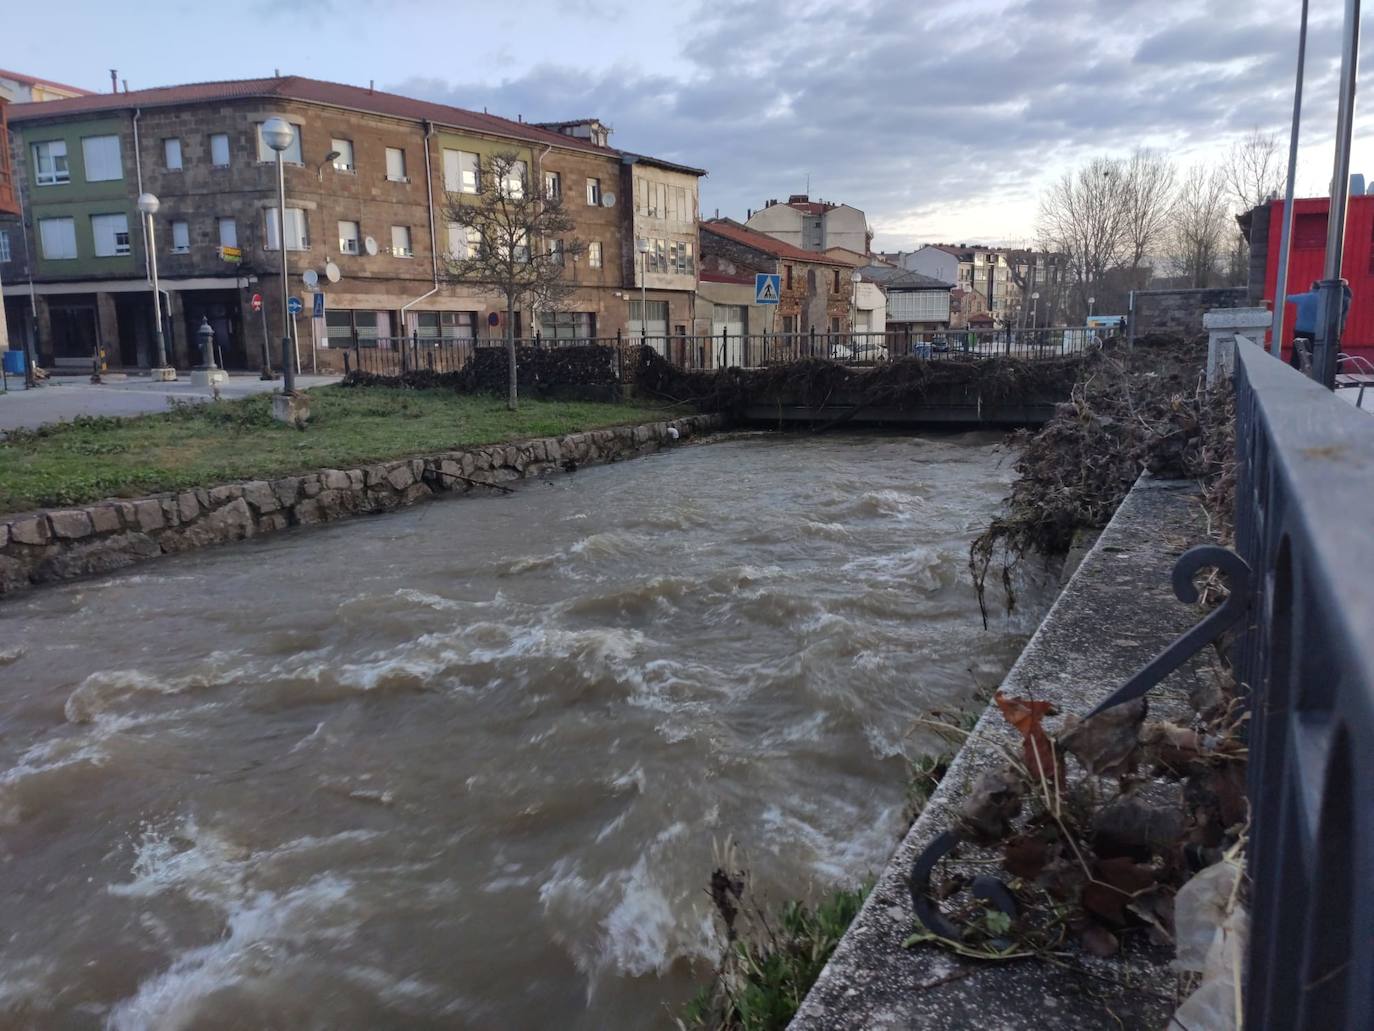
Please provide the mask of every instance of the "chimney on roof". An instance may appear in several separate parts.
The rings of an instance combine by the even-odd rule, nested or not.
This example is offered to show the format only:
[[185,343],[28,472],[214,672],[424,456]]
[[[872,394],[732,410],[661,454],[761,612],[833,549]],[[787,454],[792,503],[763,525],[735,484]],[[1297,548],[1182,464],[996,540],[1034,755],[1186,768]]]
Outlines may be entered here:
[[274,68],[274,77],[279,78],[281,77],[280,68]]
[[801,194],[794,194],[789,196],[788,204],[801,203],[805,203],[809,201],[809,196],[805,193]]
[[368,90],[369,94],[373,93],[375,89],[375,80],[370,78]]
[[110,71],[110,75],[112,87],[112,92],[118,94],[119,89],[117,69],[111,68]]
[[122,85],[123,91],[126,95],[129,92],[127,79],[122,79]]

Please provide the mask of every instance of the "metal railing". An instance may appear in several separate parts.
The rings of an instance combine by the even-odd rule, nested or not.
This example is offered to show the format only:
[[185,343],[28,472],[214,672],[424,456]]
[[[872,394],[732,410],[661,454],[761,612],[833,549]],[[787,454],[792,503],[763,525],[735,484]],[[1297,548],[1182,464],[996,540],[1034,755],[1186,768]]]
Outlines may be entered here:
[[[1081,327],[1046,327],[1020,329],[866,332],[828,332],[741,334],[618,334],[612,337],[522,337],[515,340],[519,347],[550,348],[594,344],[615,348],[618,379],[632,369],[637,348],[646,345],[677,367],[688,370],[708,370],[733,367],[762,368],[821,358],[856,366],[874,365],[909,357],[931,360],[1009,357],[1025,360],[1049,359],[1079,355],[1100,346],[1106,330]],[[366,337],[355,335],[351,340],[335,338],[329,343],[345,353],[345,368],[381,375],[397,375],[410,371],[461,372],[479,348],[505,346],[501,337]]]
[[1250,620],[1236,647],[1237,680],[1249,687],[1251,839],[1248,855],[1253,907],[1246,1010],[1246,1026],[1270,1029],[1374,1028],[1374,806],[1367,792],[1374,777],[1374,421],[1314,382],[1252,346],[1241,345],[1236,354],[1237,440],[1240,474],[1236,498],[1236,547],[1255,575]]

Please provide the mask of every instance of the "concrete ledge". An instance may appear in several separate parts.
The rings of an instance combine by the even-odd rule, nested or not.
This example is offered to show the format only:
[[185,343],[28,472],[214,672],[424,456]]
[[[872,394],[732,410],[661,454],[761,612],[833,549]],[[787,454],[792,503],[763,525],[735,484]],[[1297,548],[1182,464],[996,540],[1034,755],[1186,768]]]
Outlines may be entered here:
[[[914,860],[935,837],[953,825],[959,803],[980,773],[1005,764],[1003,748],[1019,750],[1018,739],[994,706],[986,711],[922,814],[890,860],[868,900],[790,1025],[796,1031],[831,1029],[981,1028],[1071,1031],[1092,1028],[1159,1029],[1168,1022],[1175,976],[1167,968],[1168,956],[1128,938],[1118,958],[1098,960],[1066,945],[1065,969],[1033,960],[998,964],[967,960],[930,944],[902,950],[901,942],[916,929],[906,880]],[[1052,701],[1061,713],[1082,715],[1196,620],[1196,613],[1173,598],[1168,576],[1178,555],[1204,539],[1202,514],[1193,484],[1140,479],[1083,561],[1004,681],[1005,692]],[[1196,659],[1150,693],[1151,718],[1189,719],[1188,692],[1207,683]],[[1062,717],[1046,722],[1053,734]]]
[[0,520],[0,595],[42,583],[107,572],[162,554],[178,552],[365,513],[387,511],[445,493],[463,493],[492,485],[636,457],[721,426],[719,415],[699,415],[663,422],[586,431],[565,436],[483,446],[345,470],[330,469],[268,481],[250,481],[179,491],[131,500],[112,499],[79,508],[38,511]]

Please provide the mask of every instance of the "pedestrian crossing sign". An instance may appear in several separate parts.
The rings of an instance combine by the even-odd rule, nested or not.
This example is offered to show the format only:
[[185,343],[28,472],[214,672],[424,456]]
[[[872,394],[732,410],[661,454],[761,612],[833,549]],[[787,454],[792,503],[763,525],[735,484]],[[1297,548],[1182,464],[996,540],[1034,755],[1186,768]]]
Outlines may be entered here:
[[764,274],[760,273],[755,276],[755,305],[778,305],[780,298],[780,274]]

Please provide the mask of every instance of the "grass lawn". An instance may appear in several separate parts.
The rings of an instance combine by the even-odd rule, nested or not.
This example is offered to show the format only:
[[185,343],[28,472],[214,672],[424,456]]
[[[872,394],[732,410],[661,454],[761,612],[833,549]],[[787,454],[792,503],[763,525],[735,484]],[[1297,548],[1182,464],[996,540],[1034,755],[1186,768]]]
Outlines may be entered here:
[[165,413],[126,418],[85,418],[32,431],[15,430],[0,440],[0,513],[248,479],[269,478],[321,468],[352,468],[366,463],[474,445],[561,434],[612,425],[660,420],[678,414],[660,405],[521,400],[518,412],[507,412],[503,398],[434,391],[326,386],[310,391],[312,417],[304,432],[273,421],[269,394],[237,400],[185,405]]

